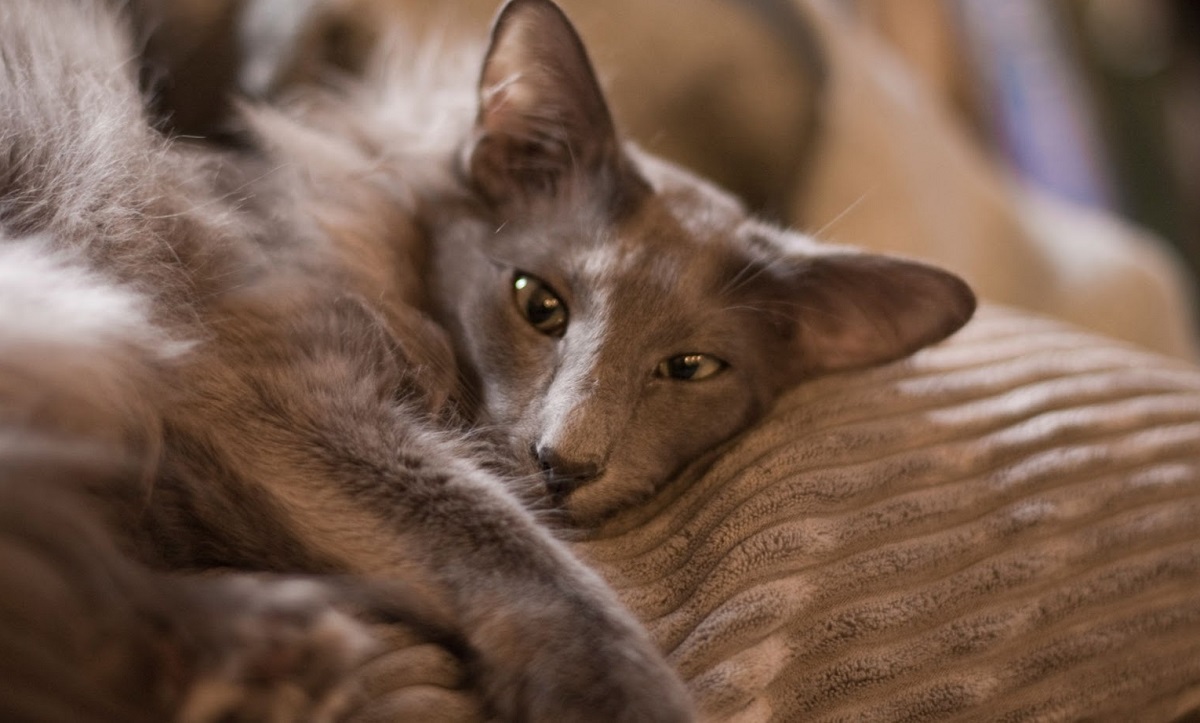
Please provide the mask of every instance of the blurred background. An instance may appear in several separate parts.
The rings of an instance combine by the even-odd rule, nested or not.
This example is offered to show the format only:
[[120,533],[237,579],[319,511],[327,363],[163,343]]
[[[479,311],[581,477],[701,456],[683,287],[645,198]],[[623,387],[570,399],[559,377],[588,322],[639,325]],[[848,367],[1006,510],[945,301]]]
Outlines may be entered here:
[[980,142],[1030,182],[1077,202],[1114,212],[1155,231],[1177,248],[1193,273],[1200,279],[1200,3],[1190,0],[886,0],[839,0],[857,19],[879,34],[965,122]]

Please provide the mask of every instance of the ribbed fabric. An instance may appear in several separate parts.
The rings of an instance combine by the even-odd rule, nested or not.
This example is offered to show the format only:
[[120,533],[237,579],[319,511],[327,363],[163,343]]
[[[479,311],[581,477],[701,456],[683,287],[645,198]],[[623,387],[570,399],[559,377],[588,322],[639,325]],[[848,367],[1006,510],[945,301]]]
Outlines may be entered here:
[[732,721],[859,720],[1168,720],[1200,703],[1200,369],[1041,320],[986,306],[965,330],[948,342],[895,365],[813,381],[784,396],[770,416],[706,466],[682,477],[656,499],[610,524],[575,549],[604,573],[689,681],[707,718]]

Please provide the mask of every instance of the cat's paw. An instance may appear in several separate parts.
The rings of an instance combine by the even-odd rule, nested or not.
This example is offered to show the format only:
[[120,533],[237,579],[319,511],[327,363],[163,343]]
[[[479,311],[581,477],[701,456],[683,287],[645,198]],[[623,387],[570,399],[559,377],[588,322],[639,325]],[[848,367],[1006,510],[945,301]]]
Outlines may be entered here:
[[483,723],[493,719],[487,713],[485,702],[468,676],[463,662],[455,652],[397,625],[373,627],[384,647],[380,654],[363,664],[355,673],[361,692],[360,701],[347,715],[347,720],[356,723],[390,723],[394,721],[420,721],[424,723]]
[[688,689],[640,628],[622,614],[610,615],[594,609],[576,609],[576,615],[535,620],[533,628],[514,629],[508,652],[491,658],[495,661],[521,661],[507,669],[484,671],[491,684],[486,686],[488,697],[502,719],[542,722],[572,721],[582,723],[680,723],[696,719]]
[[[540,672],[530,680],[530,721],[571,721],[602,723],[684,723],[696,719],[688,692],[673,670],[659,661],[631,658],[629,649],[599,653],[584,664],[558,669],[552,681],[545,681]],[[560,683],[568,669],[567,687]]]
[[221,581],[217,590],[208,592],[213,624],[202,635],[198,667],[175,718],[181,723],[206,723],[210,721],[268,721],[272,723],[334,721],[351,699],[350,673],[376,646],[366,627],[331,605],[329,592],[318,583],[301,580],[275,580],[238,576]]

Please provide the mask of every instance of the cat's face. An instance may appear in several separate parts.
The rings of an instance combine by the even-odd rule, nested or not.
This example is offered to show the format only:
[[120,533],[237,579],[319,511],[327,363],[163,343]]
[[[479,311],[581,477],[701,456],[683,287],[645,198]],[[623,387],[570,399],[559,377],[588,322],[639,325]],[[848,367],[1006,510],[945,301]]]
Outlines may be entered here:
[[481,392],[489,420],[509,433],[515,452],[543,471],[548,492],[565,503],[577,520],[592,519],[650,492],[684,464],[719,445],[758,416],[790,373],[786,334],[776,329],[766,298],[757,298],[762,271],[749,251],[769,229],[748,220],[733,201],[704,186],[678,183],[675,187],[647,196],[625,218],[613,219],[598,209],[574,208],[530,222],[509,224],[477,245],[479,270],[459,300],[467,357],[481,378]]
[[450,223],[441,231],[435,285],[462,355],[477,376],[485,416],[509,435],[515,453],[541,474],[547,491],[579,522],[592,522],[649,494],[689,462],[713,450],[760,416],[781,388],[816,373],[895,359],[951,333],[968,319],[975,303],[967,287],[953,276],[927,266],[831,249],[755,221],[730,196],[665,163],[626,148],[619,142],[583,49],[564,17],[547,0],[515,0],[500,13],[481,81],[481,105],[476,137],[465,155],[465,174],[485,208],[480,217]]

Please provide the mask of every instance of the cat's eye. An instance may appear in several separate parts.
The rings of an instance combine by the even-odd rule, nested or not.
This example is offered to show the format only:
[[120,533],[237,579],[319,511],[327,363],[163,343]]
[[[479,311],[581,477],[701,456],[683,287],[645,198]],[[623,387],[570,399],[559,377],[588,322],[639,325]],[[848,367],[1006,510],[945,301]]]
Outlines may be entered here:
[[724,361],[707,354],[683,354],[666,359],[659,364],[655,372],[660,377],[684,381],[699,381],[712,377],[725,369],[727,365]]
[[513,282],[514,297],[517,308],[530,325],[540,332],[549,336],[561,337],[566,330],[568,319],[568,311],[564,302],[546,284],[536,277],[523,273],[517,273]]

